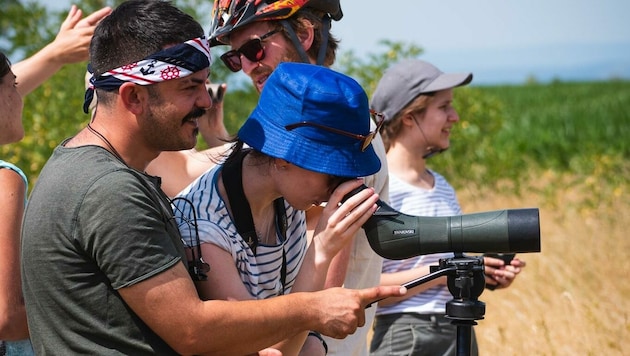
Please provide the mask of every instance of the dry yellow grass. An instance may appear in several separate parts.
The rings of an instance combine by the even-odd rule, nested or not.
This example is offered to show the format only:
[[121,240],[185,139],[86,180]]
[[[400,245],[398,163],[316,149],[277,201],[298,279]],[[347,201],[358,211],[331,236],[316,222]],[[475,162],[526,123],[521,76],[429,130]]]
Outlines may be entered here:
[[515,196],[462,189],[458,193],[463,209],[467,212],[473,212],[512,208],[539,207],[540,215],[542,253],[521,254],[528,265],[509,289],[484,292],[479,299],[486,303],[485,319],[478,321],[476,328],[481,352],[485,355],[630,355],[630,285],[629,281],[630,267],[630,236],[630,202],[627,183],[609,190],[592,189],[591,179],[571,183],[553,176],[543,176],[540,184],[532,184],[528,192]]
[[521,195],[464,189],[458,191],[459,200],[466,213],[504,209],[536,207],[540,209],[541,240],[542,252],[518,255],[527,262],[527,266],[509,289],[484,292],[479,299],[486,303],[485,319],[480,320],[475,328],[481,355],[630,355],[630,255],[630,211],[629,186],[627,182],[615,187],[597,187],[591,179],[561,178],[550,173],[533,180]]

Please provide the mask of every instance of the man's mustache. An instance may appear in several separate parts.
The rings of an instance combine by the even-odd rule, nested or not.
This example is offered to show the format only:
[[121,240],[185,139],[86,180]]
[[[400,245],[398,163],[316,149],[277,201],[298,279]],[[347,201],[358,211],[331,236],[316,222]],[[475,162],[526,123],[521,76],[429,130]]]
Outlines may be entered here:
[[201,117],[206,113],[206,110],[201,108],[197,108],[184,117],[183,121],[185,122],[187,121]]

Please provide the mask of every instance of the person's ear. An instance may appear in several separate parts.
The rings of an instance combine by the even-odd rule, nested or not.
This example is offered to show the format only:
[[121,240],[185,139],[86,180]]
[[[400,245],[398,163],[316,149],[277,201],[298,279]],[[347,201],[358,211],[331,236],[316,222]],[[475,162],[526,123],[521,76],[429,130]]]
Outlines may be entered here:
[[283,170],[287,168],[290,164],[289,162],[283,159],[279,158],[275,158],[274,161],[274,167],[279,170]]
[[312,45],[314,40],[314,32],[315,30],[313,24],[309,20],[305,19],[299,20],[302,22],[304,30],[297,32],[296,34],[305,51],[308,52]]
[[416,125],[414,124],[415,116],[411,113],[407,113],[403,115],[402,115],[400,119],[401,121],[401,125],[405,126],[406,127]]
[[130,112],[136,115],[141,114],[144,110],[145,104],[148,100],[149,95],[148,90],[146,87],[129,82],[127,82],[122,84],[119,88],[119,95],[123,105]]

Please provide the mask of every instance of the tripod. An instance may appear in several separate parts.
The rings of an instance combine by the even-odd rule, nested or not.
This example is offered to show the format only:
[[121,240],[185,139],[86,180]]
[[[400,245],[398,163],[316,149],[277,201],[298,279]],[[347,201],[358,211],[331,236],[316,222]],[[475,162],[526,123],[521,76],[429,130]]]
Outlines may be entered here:
[[440,259],[438,266],[430,266],[430,273],[409,282],[403,285],[409,289],[442,276],[447,276],[447,286],[454,299],[446,303],[446,317],[452,320],[451,323],[457,326],[457,356],[471,355],[472,331],[472,326],[477,324],[476,320],[483,319],[485,312],[485,304],[477,299],[484,289],[485,285],[483,256],[465,256],[461,253],[456,253],[454,258]]

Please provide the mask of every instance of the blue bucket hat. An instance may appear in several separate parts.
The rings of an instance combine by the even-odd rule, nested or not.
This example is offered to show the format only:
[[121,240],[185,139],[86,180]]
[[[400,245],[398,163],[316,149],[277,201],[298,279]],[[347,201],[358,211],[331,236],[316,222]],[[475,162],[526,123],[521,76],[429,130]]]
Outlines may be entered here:
[[[283,159],[303,169],[341,177],[361,177],[371,175],[380,170],[381,163],[371,144],[362,152],[362,140],[332,131],[339,130],[358,135],[367,136],[370,132],[370,114],[367,95],[360,85],[353,79],[325,67],[310,64],[286,62],[279,65],[268,79],[263,89],[257,106],[238,132],[238,137],[249,146],[269,156]],[[286,125],[307,123],[286,128]],[[322,125],[329,129],[314,126],[309,124]]]

